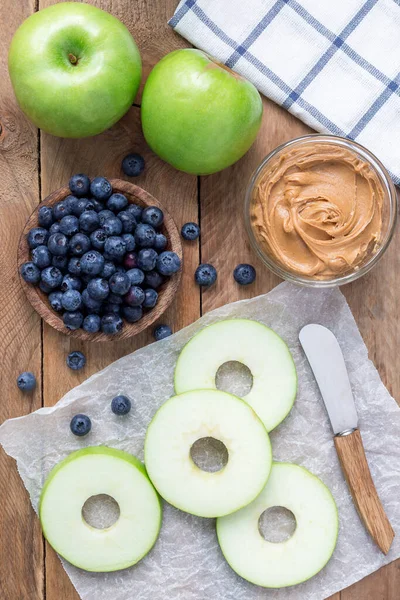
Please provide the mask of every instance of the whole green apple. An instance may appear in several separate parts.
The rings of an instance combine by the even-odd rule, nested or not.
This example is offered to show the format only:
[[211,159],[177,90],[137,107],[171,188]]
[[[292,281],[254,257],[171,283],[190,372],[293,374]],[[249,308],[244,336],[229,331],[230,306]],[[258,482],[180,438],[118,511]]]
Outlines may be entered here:
[[200,50],[192,49],[181,49],[173,52],[164,57],[152,70],[144,88],[141,111],[143,131],[148,144],[156,154],[179,170],[198,175],[210,174],[222,170],[235,162],[245,154],[255,140],[262,118],[262,103],[259,93],[252,84],[225,66],[215,61]]
[[12,83],[19,105],[36,126],[56,136],[77,138],[95,135],[110,127],[122,117],[132,105],[141,80],[141,61],[139,51],[130,33],[123,23],[108,13],[88,4],[71,2],[54,5],[31,15],[19,28],[13,38],[9,53],[9,70]]

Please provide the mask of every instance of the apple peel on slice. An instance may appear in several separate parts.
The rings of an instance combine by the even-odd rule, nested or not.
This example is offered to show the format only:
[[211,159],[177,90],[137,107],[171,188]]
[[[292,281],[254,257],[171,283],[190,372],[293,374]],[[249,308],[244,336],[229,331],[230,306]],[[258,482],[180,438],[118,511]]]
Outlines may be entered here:
[[[144,466],[136,457],[125,452],[103,446],[85,448],[72,453],[51,471],[42,490],[39,508],[39,515],[44,535],[52,547],[64,558],[72,564],[87,571],[98,572],[111,572],[132,566],[148,553],[156,541],[161,527],[162,513],[160,500],[146,473]],[[103,529],[98,529],[89,525],[83,518],[82,511],[84,504],[91,497],[104,494],[111,496],[118,503],[120,511],[119,519],[110,527]]]
[[[253,410],[242,399],[227,393],[216,390],[195,390],[169,399],[156,413],[148,428],[145,443],[145,462],[148,474],[161,496],[175,507],[192,514],[203,517],[214,517],[228,514],[244,506],[253,500],[264,487],[270,472],[272,461],[271,445],[267,431]],[[218,440],[224,444],[228,452],[228,462],[222,469],[216,472],[204,471],[196,465],[191,456],[191,449],[194,443],[201,439],[210,437]]]
[[[294,464],[284,463],[273,463],[269,480],[261,493],[251,504],[231,515],[217,519],[216,525],[218,540],[223,554],[228,563],[237,574],[252,583],[269,588],[280,588],[298,584],[316,575],[327,563],[331,557],[336,546],[338,531],[338,514],[336,504],[330,491],[322,481],[304,468]],[[283,542],[276,543],[268,541],[261,535],[258,526],[259,520],[264,511],[277,506],[286,508],[292,512],[296,520],[296,528],[293,536]]]
[[196,389],[216,389],[216,372],[225,362],[236,361],[248,366],[253,378],[253,384],[249,393],[243,398],[254,410],[263,422],[267,431],[271,431],[285,418],[292,408],[297,392],[297,373],[290,351],[286,344],[274,331],[258,321],[246,319],[232,319],[218,322],[206,327],[195,335],[184,347],[178,359],[175,370],[175,390],[177,394]]

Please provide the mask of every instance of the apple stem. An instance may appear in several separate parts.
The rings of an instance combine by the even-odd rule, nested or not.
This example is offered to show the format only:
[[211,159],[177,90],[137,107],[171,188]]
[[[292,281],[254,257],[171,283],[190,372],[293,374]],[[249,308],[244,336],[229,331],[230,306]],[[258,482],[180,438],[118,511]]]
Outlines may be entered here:
[[76,65],[78,62],[78,60],[76,56],[71,53],[69,53],[68,57],[70,62],[72,65]]

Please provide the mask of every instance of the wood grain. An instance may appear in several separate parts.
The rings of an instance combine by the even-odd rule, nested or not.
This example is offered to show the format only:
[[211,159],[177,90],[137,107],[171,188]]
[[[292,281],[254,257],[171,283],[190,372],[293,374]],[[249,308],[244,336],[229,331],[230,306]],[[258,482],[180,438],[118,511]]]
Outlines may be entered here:
[[365,526],[373,539],[384,554],[388,553],[394,538],[394,532],[384,510],[376,490],[369,468],[364,449],[360,431],[356,430],[348,435],[334,437],[334,442],[344,475],[348,484],[354,503]]

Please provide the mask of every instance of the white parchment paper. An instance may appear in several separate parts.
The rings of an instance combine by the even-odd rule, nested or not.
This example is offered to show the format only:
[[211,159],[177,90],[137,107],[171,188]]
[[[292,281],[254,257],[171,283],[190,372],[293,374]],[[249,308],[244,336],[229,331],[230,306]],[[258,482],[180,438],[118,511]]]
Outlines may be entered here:
[[[146,428],[155,411],[173,392],[173,370],[179,351],[195,332],[207,325],[221,319],[240,317],[256,319],[273,328],[288,344],[293,354],[299,377],[299,390],[296,403],[290,415],[271,435],[275,460],[291,461],[303,465],[317,475],[330,487],[339,508],[340,528],[338,544],[331,561],[316,577],[296,587],[279,590],[268,590],[256,587],[237,576],[224,561],[217,542],[214,521],[190,516],[165,504],[163,525],[159,539],[150,554],[133,568],[111,574],[89,574],[63,562],[65,569],[83,600],[257,600],[267,599],[288,600],[322,600],[400,556],[400,410],[382,383],[374,366],[368,359],[367,351],[345,299],[338,289],[322,290],[302,289],[284,282],[267,295],[227,305],[208,314],[192,325],[169,338],[151,345],[119,360],[69,392],[52,408],[44,408],[24,417],[7,421],[0,428],[0,442],[8,454],[17,460],[18,469],[36,510],[42,485],[51,468],[72,451],[87,445],[104,444],[125,450],[143,458],[143,441]],[[388,557],[384,557],[369,538],[357,515],[339,466],[327,417],[313,377],[298,342],[298,331],[309,322],[320,323],[330,328],[337,336],[343,350],[358,409],[362,434],[371,470],[379,493],[397,536]],[[76,438],[69,431],[70,418],[78,412],[88,413],[92,421],[92,431],[85,439]],[[115,417],[110,410],[110,401],[118,392],[130,395],[134,407],[127,418]]]

